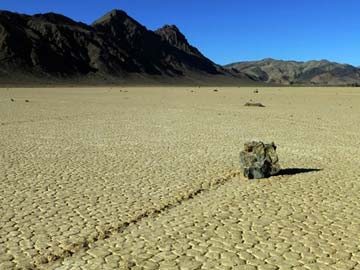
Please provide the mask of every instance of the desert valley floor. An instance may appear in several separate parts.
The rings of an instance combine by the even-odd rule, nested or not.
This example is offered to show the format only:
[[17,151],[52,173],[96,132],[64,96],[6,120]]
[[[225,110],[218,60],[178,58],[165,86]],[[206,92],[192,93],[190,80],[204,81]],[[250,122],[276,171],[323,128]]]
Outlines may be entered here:
[[[259,93],[254,93],[255,87],[218,87],[217,93],[213,87],[104,87],[100,88],[1,88],[0,94],[0,269],[167,269],[238,269],[242,270],[360,269],[360,88],[259,88]],[[276,143],[283,172],[279,175],[265,180],[247,180],[240,173],[239,152],[247,140],[259,140]],[[266,107],[246,107],[242,105],[251,100],[263,103]]]

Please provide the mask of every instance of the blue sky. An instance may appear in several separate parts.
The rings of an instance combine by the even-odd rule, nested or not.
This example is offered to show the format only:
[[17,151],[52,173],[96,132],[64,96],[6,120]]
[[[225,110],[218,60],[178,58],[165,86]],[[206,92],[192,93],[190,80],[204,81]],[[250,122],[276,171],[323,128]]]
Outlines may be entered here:
[[209,58],[219,64],[225,64],[242,60],[255,60],[269,57],[279,59],[305,60],[316,59],[325,59],[360,66],[360,1],[356,0],[211,0],[185,0],[179,1],[169,0],[71,0],[1,0],[0,9],[9,10],[28,14],[54,12],[60,13],[70,17],[75,20],[90,23],[111,9],[123,9],[131,16],[148,28],[154,30],[165,24],[176,24],[192,44],[197,47]]

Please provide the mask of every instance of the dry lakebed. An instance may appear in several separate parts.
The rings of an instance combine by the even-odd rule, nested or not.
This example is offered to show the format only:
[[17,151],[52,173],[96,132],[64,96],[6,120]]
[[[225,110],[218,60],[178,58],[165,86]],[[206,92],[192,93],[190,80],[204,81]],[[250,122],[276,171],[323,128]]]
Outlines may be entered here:
[[[254,94],[254,87],[215,87],[176,87],[107,87],[99,88],[1,88],[0,94],[0,269],[150,269],[183,270],[198,269],[283,270],[287,269],[360,270],[360,88],[342,88],[262,87]],[[250,140],[259,140],[276,143],[282,170],[279,175],[267,179],[247,180],[240,172],[239,153],[245,142]],[[264,107],[244,106],[247,102],[260,102]]]

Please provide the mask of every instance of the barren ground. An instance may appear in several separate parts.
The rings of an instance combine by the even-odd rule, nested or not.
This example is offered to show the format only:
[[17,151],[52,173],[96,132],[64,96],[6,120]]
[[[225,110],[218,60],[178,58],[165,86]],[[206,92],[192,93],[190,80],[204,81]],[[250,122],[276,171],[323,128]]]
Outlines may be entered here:
[[[360,269],[360,90],[355,88],[259,88],[259,94],[253,93],[255,88],[218,88],[176,87],[137,88],[133,87],[0,89],[0,269],[219,269],[262,270],[281,269]],[[264,180],[248,181],[241,176],[238,155],[245,141],[254,139],[277,143],[283,174]],[[251,100],[265,104],[264,108],[242,106]]]

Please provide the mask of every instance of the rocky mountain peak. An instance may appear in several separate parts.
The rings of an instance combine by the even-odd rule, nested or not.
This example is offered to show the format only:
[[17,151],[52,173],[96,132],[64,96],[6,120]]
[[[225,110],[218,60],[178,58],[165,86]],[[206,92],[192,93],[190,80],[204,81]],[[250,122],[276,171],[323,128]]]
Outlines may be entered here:
[[112,10],[94,22],[92,24],[93,27],[103,30],[107,28],[111,28],[117,30],[123,30],[128,27],[128,31],[133,31],[136,29],[146,30],[147,29],[138,22],[132,18],[125,12],[121,10]]
[[179,28],[175,25],[164,25],[164,26],[155,31],[157,33],[165,38],[169,39],[169,40],[186,42],[187,44],[187,41],[184,35],[180,32]]
[[162,40],[183,51],[200,57],[204,57],[203,56],[197,49],[190,45],[184,34],[182,34],[178,27],[174,25],[164,25],[163,27],[155,31],[156,34],[160,36]]
[[112,10],[94,22],[93,21],[92,26],[98,31],[111,36],[122,42],[129,43],[133,46],[134,44],[130,41],[135,41],[143,38],[147,35],[149,31],[142,25],[138,22],[132,18],[125,12],[121,10]]
[[125,11],[115,9],[107,13],[98,19],[94,22],[93,21],[93,25],[97,25],[106,24],[114,22],[121,23],[119,22],[124,22],[125,20],[130,19],[130,18]]

